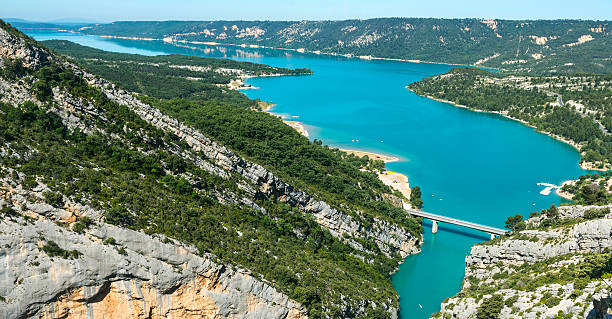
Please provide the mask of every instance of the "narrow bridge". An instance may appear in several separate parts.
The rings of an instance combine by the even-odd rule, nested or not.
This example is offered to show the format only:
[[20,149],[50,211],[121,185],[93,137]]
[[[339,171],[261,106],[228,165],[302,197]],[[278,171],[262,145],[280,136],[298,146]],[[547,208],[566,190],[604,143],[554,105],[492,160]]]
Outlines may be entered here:
[[496,235],[504,235],[506,232],[506,230],[502,229],[479,224],[457,219],[435,214],[429,213],[419,210],[412,209],[408,203],[404,203],[404,208],[412,215],[429,219],[433,221],[432,229],[432,233],[436,233],[438,229],[438,222],[442,222],[461,226],[482,231],[490,234],[493,239]]

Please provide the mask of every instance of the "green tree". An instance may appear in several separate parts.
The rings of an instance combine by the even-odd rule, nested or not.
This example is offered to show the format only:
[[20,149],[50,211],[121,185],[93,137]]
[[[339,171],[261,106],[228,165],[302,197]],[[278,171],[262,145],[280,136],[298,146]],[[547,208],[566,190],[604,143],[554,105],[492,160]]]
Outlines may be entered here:
[[519,214],[514,215],[516,216],[509,216],[506,221],[505,224],[505,228],[507,228],[514,232],[520,231],[525,229],[526,227],[525,221],[523,220],[523,216]]
[[5,59],[2,66],[2,76],[8,79],[13,80],[26,74],[26,69],[23,65],[22,59],[17,58],[15,59]]
[[50,191],[47,191],[43,193],[43,194],[45,202],[55,207],[63,207],[64,204],[63,195],[59,193]]
[[422,193],[421,192],[420,187],[416,186],[412,188],[411,187],[410,201],[414,207],[418,208],[422,208],[423,206],[423,202],[421,198]]
[[484,300],[477,310],[476,317],[478,319],[493,319],[498,318],[500,313],[504,306],[504,300],[502,296],[496,294],[489,298]]

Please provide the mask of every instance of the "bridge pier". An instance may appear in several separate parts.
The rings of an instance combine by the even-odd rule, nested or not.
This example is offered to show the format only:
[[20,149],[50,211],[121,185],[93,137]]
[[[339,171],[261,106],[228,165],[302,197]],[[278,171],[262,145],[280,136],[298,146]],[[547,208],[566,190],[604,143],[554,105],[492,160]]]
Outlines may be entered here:
[[433,220],[432,223],[432,234],[434,234],[438,232],[438,221]]

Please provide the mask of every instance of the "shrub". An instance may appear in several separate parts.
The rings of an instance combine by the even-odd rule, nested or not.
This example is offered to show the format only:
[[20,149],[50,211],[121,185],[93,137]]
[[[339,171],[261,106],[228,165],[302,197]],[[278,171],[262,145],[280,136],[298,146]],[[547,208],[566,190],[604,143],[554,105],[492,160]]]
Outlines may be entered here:
[[516,301],[517,301],[519,297],[518,295],[515,295],[507,299],[506,300],[504,304],[508,307],[512,307]]
[[120,248],[116,251],[121,255],[122,255],[126,256],[127,254],[127,252],[125,248],[123,247]]
[[93,222],[90,218],[85,216],[86,217],[79,217],[77,218],[77,222],[72,226],[72,230],[78,233],[84,233],[85,229],[89,228]]
[[505,224],[505,228],[509,229],[513,232],[517,232],[525,229],[526,228],[526,224],[523,220],[523,216],[519,214],[514,215],[516,216],[509,216],[506,221]]
[[601,208],[599,209],[593,208],[585,211],[583,217],[588,220],[602,218],[606,216],[610,211],[609,208]]
[[5,206],[0,209],[0,213],[3,215],[13,216],[17,216],[19,215],[13,208],[6,206]]
[[498,318],[500,313],[504,306],[504,301],[502,295],[494,295],[489,298],[484,300],[477,310],[476,317],[478,319],[491,319]]
[[9,80],[13,80],[24,75],[27,70],[23,65],[23,61],[20,59],[5,59],[2,66],[2,76]]
[[134,223],[133,216],[125,209],[121,207],[113,207],[104,213],[105,218],[106,222],[117,225],[124,226],[132,226]]
[[410,201],[415,208],[422,208],[423,206],[423,202],[421,198],[421,191],[419,187],[417,186],[416,186],[411,189],[410,200]]
[[50,191],[47,191],[43,193],[43,194],[45,202],[55,207],[63,207],[64,203],[63,196],[62,194]]
[[42,249],[45,253],[51,257],[58,257],[66,259],[75,259],[82,255],[81,251],[75,250],[67,250],[63,249],[56,244],[56,243],[52,241],[48,241],[42,248]]

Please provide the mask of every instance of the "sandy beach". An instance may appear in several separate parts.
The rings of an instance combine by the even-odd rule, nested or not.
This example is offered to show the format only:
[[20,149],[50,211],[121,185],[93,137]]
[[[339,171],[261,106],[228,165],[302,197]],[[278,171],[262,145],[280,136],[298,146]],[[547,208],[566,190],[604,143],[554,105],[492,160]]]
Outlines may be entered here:
[[266,112],[271,111],[276,105],[276,104],[269,102],[258,102],[257,104],[261,111]]
[[[410,198],[410,188],[408,176],[400,173],[389,171],[377,172],[378,177],[384,184],[401,193],[408,199]],[[398,157],[370,152],[357,150],[339,149],[347,153],[352,154],[360,157],[367,156],[371,159],[376,160],[381,160],[386,163],[398,161],[400,160]],[[297,121],[283,120],[283,122],[290,126],[304,136],[308,137],[308,133],[303,123]]]
[[308,132],[302,122],[287,120],[283,120],[284,123],[290,126],[300,133],[302,135],[306,137],[310,137],[309,136]]
[[[378,178],[386,185],[393,189],[398,191],[402,194],[408,199],[410,198],[410,189],[409,180],[407,176],[403,174],[396,172],[386,170],[386,171],[377,173]],[[359,157],[367,156],[369,158],[373,160],[381,160],[385,163],[393,162],[401,160],[398,157],[387,155],[364,151],[357,150],[343,149],[339,149],[347,153],[353,154]]]
[[401,193],[408,199],[410,199],[410,193],[411,193],[410,189],[409,180],[407,176],[403,174],[395,172],[389,171],[385,171],[377,174],[380,180],[386,185],[390,187],[395,190],[397,190]]
[[359,157],[367,156],[369,158],[373,160],[381,160],[386,163],[398,161],[401,160],[397,157],[396,157],[388,155],[379,154],[371,152],[357,150],[343,149],[339,149],[347,153],[355,155]]
[[556,194],[561,197],[568,200],[573,200],[574,195],[570,193],[566,192],[562,190],[563,186],[568,185],[573,185],[577,182],[574,180],[569,180],[564,182],[560,185],[560,187],[556,190]]

